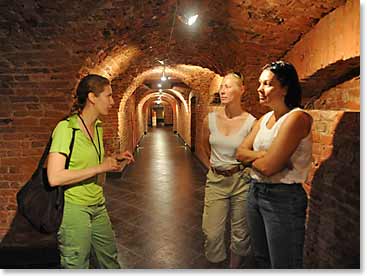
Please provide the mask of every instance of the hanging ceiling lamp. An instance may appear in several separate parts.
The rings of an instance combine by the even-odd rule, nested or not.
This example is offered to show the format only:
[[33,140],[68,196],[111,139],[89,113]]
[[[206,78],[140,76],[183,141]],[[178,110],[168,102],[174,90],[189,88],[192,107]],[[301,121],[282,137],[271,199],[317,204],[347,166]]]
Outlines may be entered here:
[[[171,48],[170,47],[173,33],[175,25],[176,17],[182,22],[188,26],[192,26],[196,21],[199,15],[194,13],[190,13],[192,14],[188,16],[186,15],[180,15],[177,13],[178,7],[178,0],[176,0],[175,3],[175,8],[172,23],[170,30],[170,34],[169,39],[167,46],[166,55],[165,59],[161,60],[157,59],[158,62],[162,65],[163,65],[163,69],[162,74],[160,79],[163,83],[164,82],[170,78],[166,75],[165,69],[166,71],[166,62],[168,61]],[[158,88],[163,86],[158,84]]]

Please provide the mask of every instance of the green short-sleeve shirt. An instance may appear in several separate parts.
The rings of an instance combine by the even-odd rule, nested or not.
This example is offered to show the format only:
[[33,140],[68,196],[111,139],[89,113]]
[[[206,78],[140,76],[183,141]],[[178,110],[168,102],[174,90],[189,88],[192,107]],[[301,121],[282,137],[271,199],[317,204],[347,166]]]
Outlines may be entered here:
[[[57,152],[65,155],[69,155],[69,148],[72,136],[73,127],[76,129],[75,136],[74,145],[69,165],[69,170],[74,170],[83,169],[95,166],[99,164],[98,155],[89,137],[86,136],[81,130],[77,119],[77,115],[73,115],[66,120],[59,122],[53,132],[52,138],[53,138],[50,152]],[[74,184],[65,186],[65,201],[81,205],[91,205],[104,203],[103,188],[97,184],[97,176],[96,176]],[[103,160],[104,155],[103,136],[103,131],[100,120],[96,120],[95,126],[98,130],[101,153],[101,163]],[[98,151],[99,150],[97,133],[95,130],[93,139]]]

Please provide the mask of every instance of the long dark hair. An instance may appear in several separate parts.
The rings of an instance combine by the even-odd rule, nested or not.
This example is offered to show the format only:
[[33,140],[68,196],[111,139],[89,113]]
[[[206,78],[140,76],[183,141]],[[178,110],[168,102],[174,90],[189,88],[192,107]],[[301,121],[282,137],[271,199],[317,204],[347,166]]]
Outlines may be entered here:
[[288,108],[292,109],[297,107],[301,107],[302,91],[297,72],[295,68],[292,64],[282,61],[276,61],[265,65],[261,70],[269,70],[274,73],[277,79],[284,88],[285,86],[287,90],[284,101]]
[[78,85],[75,96],[74,97],[74,102],[70,113],[73,114],[80,113],[83,108],[85,107],[89,93],[93,93],[97,96],[104,91],[104,89],[106,86],[110,85],[110,81],[106,78],[102,76],[94,74],[89,74],[81,79]]

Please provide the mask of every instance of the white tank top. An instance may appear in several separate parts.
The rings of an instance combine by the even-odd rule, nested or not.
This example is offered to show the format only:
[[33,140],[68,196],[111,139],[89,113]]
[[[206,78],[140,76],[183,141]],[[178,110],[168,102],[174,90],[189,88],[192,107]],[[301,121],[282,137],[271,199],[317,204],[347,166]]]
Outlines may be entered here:
[[[269,177],[263,175],[259,172],[255,170],[252,170],[251,177],[261,182],[294,184],[292,183],[303,183],[306,179],[311,166],[312,158],[312,133],[311,130],[305,138],[303,138],[290,159],[293,168],[291,169],[285,168],[279,172]],[[268,150],[277,134],[282,124],[289,115],[291,113],[295,111],[304,111],[298,107],[285,114],[275,123],[270,130],[266,125],[273,114],[273,111],[266,113],[260,123],[260,128],[256,136],[253,144],[253,148],[255,151]]]
[[249,113],[241,128],[235,133],[227,136],[222,134],[217,127],[216,112],[212,112],[208,114],[208,123],[210,134],[209,138],[209,142],[211,146],[211,151],[210,162],[211,166],[220,169],[228,169],[236,165],[242,164],[238,161],[237,161],[235,157],[236,151],[238,147],[249,133],[256,119],[256,118]]

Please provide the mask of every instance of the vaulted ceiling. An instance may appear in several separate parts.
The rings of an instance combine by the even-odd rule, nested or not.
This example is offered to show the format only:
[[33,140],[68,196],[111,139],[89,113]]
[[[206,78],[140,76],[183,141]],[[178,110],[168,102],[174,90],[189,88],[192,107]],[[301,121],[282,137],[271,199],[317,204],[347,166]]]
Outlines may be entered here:
[[[167,66],[172,68],[180,64],[192,65],[210,70],[221,75],[230,70],[236,70],[244,73],[248,82],[255,83],[261,66],[270,61],[283,57],[302,36],[306,33],[324,16],[345,3],[345,0],[203,0],[199,1],[181,0],[123,0],[82,0],[78,1],[70,0],[52,1],[46,0],[26,1],[1,0],[0,5],[0,31],[1,51],[0,60],[1,70],[23,72],[34,70],[57,72],[65,71],[75,77],[89,68],[97,67],[106,62],[105,70],[110,70],[116,86],[122,90],[126,89],[139,74],[158,66],[157,59],[161,60],[168,57]],[[178,19],[191,11],[199,14],[198,21],[192,26],[188,26]],[[201,77],[193,71],[191,78]],[[172,31],[172,40],[168,42]],[[188,81],[182,81],[189,85]]]

